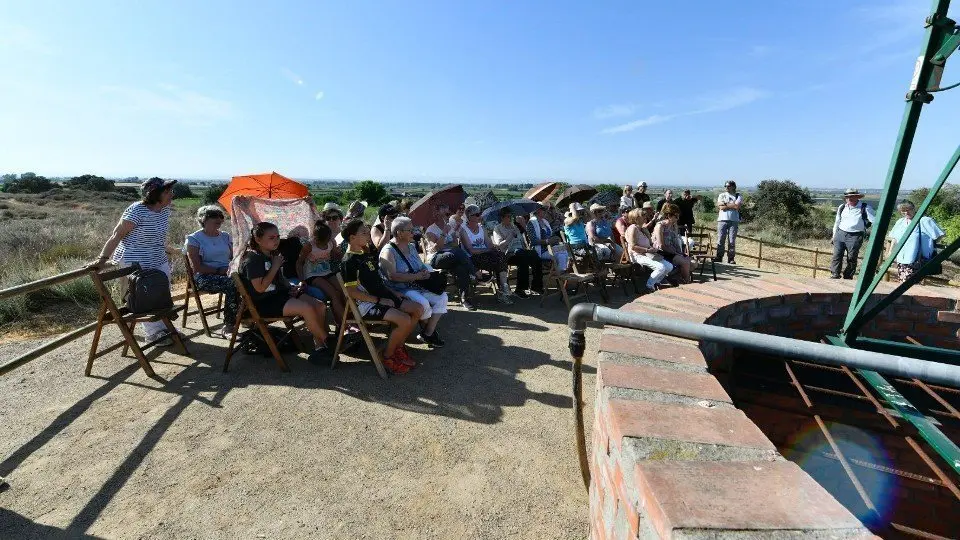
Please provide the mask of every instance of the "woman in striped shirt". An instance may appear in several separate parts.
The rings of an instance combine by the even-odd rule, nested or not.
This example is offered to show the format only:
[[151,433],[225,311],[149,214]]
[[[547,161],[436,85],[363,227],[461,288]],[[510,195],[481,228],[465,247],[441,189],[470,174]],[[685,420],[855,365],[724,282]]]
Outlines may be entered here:
[[[132,204],[125,209],[111,236],[106,242],[97,259],[91,266],[97,268],[104,264],[109,258],[123,267],[138,263],[142,269],[160,269],[170,278],[170,265],[166,245],[173,195],[172,188],[177,181],[154,177],[141,184],[142,200]],[[147,343],[154,341],[167,332],[163,322],[143,323]],[[157,344],[161,346],[168,346],[173,343],[167,338]]]

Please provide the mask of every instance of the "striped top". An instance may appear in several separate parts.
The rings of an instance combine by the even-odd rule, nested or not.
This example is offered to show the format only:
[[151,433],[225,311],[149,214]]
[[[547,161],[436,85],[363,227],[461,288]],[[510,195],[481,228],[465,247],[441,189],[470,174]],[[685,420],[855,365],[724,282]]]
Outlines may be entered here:
[[169,261],[165,250],[171,212],[171,206],[165,207],[159,211],[153,211],[141,202],[136,202],[127,207],[121,216],[121,220],[130,222],[135,225],[132,231],[124,238],[120,242],[113,256],[113,260],[122,263],[137,263],[143,268],[160,268]]

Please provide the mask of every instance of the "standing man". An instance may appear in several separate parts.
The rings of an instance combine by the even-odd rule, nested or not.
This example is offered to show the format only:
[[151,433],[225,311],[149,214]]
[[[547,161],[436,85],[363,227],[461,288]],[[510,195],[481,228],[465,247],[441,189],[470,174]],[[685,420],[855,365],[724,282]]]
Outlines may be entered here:
[[717,206],[719,211],[717,220],[718,224],[718,241],[714,262],[722,262],[726,246],[728,264],[735,264],[735,242],[740,220],[740,210],[742,203],[742,195],[736,192],[736,181],[728,180],[725,184],[725,191],[719,194],[717,201]]
[[840,279],[843,259],[845,254],[847,264],[842,273],[843,279],[852,279],[855,272],[859,252],[866,230],[874,222],[874,210],[868,205],[864,204],[861,200],[864,196],[858,190],[851,188],[844,191],[845,203],[840,205],[837,209],[831,242],[833,246],[833,254],[831,262],[831,279]]
[[642,208],[644,202],[650,202],[651,198],[646,192],[647,188],[647,184],[644,180],[637,185],[637,190],[633,195],[635,208]]
[[700,195],[694,196],[691,195],[691,191],[688,189],[683,191],[681,198],[673,201],[680,209],[680,217],[678,221],[678,226],[681,233],[690,236],[693,234],[693,226],[695,222],[694,211],[694,207],[700,199]]
[[673,203],[672,189],[666,189],[664,193],[663,197],[657,201],[656,206],[656,211],[661,212],[664,204],[669,203]]

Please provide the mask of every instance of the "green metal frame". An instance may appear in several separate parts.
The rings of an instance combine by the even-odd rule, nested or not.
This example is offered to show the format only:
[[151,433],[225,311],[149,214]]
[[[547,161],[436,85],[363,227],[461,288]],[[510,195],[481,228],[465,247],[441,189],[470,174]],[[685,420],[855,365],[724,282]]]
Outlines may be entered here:
[[[898,241],[892,253],[881,263],[886,235],[896,204],[899,191],[923,105],[933,101],[930,91],[938,88],[940,76],[946,60],[960,45],[960,35],[955,22],[947,17],[950,0],[933,0],[931,15],[927,17],[925,38],[910,90],[906,96],[907,103],[879,205],[862,266],[839,338],[850,347],[856,344],[860,329],[912,285],[930,274],[934,267],[960,248],[960,240],[953,242],[915,272],[911,278],[873,306],[867,307],[870,297],[892,264],[906,240],[913,232],[929,206],[960,160],[960,145],[956,150],[916,212],[916,216]],[[923,349],[917,351],[918,357],[927,359]]]
[[[960,239],[953,241],[889,294],[877,299],[872,295],[934,199],[960,161],[960,145],[948,161],[924,200],[917,209],[914,219],[897,241],[892,253],[882,261],[885,238],[896,206],[897,198],[923,106],[933,101],[932,93],[950,88],[939,88],[946,60],[960,45],[960,31],[955,22],[947,17],[950,0],[932,0],[931,14],[926,18],[926,34],[909,92],[905,95],[907,102],[865,255],[864,260],[840,335],[828,337],[828,341],[836,346],[856,348],[939,362],[960,364],[960,352],[941,348],[860,337],[860,330],[883,310],[889,306],[909,288],[931,274],[935,268],[960,248]],[[939,429],[877,372],[858,369],[858,373],[889,405],[918,430],[919,435],[960,475],[960,448],[942,433]]]

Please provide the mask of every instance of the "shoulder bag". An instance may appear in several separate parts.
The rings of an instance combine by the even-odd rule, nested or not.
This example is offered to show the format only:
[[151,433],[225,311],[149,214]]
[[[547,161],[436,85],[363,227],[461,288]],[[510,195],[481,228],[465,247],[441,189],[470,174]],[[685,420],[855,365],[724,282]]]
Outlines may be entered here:
[[[446,290],[448,278],[446,272],[440,271],[431,271],[429,277],[422,280],[418,280],[414,282],[417,286],[434,294],[442,294]],[[403,260],[407,267],[413,273],[413,267],[406,257],[394,242],[391,242],[391,247],[399,257]]]

